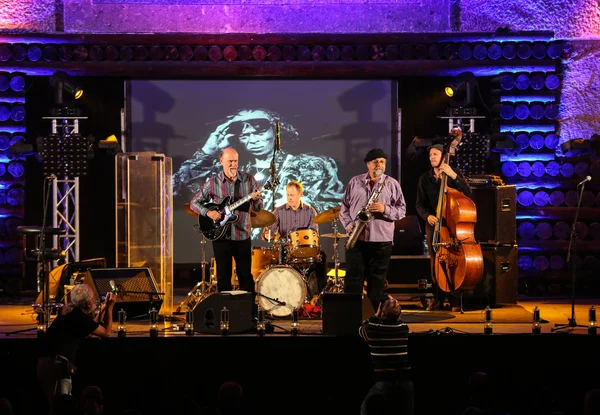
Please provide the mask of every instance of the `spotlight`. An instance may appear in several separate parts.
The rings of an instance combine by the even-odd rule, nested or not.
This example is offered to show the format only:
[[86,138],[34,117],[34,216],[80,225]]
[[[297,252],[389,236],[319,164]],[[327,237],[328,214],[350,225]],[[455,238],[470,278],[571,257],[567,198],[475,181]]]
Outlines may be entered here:
[[463,72],[447,83],[444,90],[446,94],[450,99],[450,104],[452,107],[459,108],[466,107],[474,104],[475,97],[474,93],[477,83],[475,76],[472,72]]
[[491,308],[488,305],[485,309],[484,333],[485,334],[491,335],[493,333],[492,312]]
[[184,327],[186,336],[193,336],[194,334],[194,326],[193,328],[194,318],[193,311],[192,309],[188,307],[186,311],[185,318],[185,325]]
[[55,104],[59,105],[63,105],[63,90],[70,94],[76,99],[81,98],[83,94],[83,90],[81,86],[75,81],[65,72],[60,70],[55,72],[50,79],[50,85],[54,88],[55,92]]
[[299,333],[299,316],[297,308],[293,308],[291,315],[292,318],[291,323],[291,329],[290,331],[292,336],[297,336]]
[[156,309],[152,308],[149,312],[150,318],[150,337],[154,338],[159,336],[158,335],[158,330],[157,317],[158,313]]
[[42,338],[46,333],[46,316],[43,310],[40,310],[37,317],[37,336],[38,338]]
[[126,336],[126,322],[125,324],[126,318],[126,313],[122,308],[118,313],[118,323],[117,330],[119,339],[120,338],[125,338]]
[[533,311],[532,334],[537,335],[541,334],[540,314],[540,310],[536,305],[533,310]]
[[597,333],[596,309],[592,305],[589,310],[588,323],[589,323],[588,328],[588,334],[592,335],[596,335]]
[[221,311],[221,316],[220,325],[221,335],[226,337],[229,333],[230,324],[229,315],[229,311],[225,306]]
[[259,306],[258,308],[257,315],[257,335],[261,337],[264,336],[266,331],[265,316],[263,308]]

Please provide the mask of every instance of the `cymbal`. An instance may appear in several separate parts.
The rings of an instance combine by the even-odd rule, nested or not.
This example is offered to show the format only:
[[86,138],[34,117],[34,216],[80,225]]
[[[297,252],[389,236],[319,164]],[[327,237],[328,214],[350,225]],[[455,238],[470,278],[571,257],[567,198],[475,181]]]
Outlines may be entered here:
[[341,209],[341,206],[337,206],[321,213],[315,216],[314,221],[314,222],[318,224],[322,224],[332,222],[339,217],[339,213]]
[[259,228],[269,226],[275,222],[276,218],[274,214],[266,210],[262,210],[258,212],[251,211],[250,216],[251,214],[251,228]]
[[198,214],[191,210],[190,205],[190,203],[185,203],[184,206],[184,211],[188,214],[194,217],[194,218],[198,218]]
[[[336,235],[333,233],[328,233],[326,234],[319,235],[322,237],[331,238],[336,238]],[[339,233],[338,231],[337,236],[338,240],[339,239],[348,237],[348,234]]]

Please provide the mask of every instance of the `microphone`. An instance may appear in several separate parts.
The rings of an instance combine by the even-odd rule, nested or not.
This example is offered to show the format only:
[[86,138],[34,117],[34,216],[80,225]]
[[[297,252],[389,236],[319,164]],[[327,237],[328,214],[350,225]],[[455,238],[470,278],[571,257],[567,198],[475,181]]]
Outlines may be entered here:
[[275,146],[275,150],[278,151],[281,149],[280,140],[280,122],[278,119],[276,122],[276,129]]
[[587,182],[592,180],[592,177],[588,175],[588,176],[577,185],[578,187],[582,185]]

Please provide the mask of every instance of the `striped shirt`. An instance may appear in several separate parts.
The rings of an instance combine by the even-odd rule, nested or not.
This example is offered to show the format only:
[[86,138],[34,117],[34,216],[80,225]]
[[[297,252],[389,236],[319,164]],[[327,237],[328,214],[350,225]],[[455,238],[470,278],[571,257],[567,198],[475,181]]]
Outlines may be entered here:
[[[231,196],[233,201],[238,200],[258,189],[257,183],[252,175],[239,171],[236,180],[232,182],[226,179],[223,170],[206,181],[199,191],[193,198],[189,208],[200,215],[206,216],[208,209],[203,205],[210,202],[219,204],[226,196]],[[249,209],[249,204],[251,204],[253,210],[257,212],[261,210],[263,205],[262,199],[251,200],[238,208],[235,212],[239,217],[238,221],[230,225],[228,232],[225,236],[233,240],[244,240],[249,238],[251,234],[251,225]],[[239,182],[239,195],[235,195],[235,186]]]
[[359,334],[369,345],[376,381],[381,380],[407,380],[411,378],[410,373],[411,368],[408,357],[408,339],[409,329],[408,325],[400,321],[396,324],[385,324],[379,321],[374,315],[359,328]]
[[299,228],[310,228],[318,231],[318,225],[313,221],[316,214],[315,209],[307,204],[301,201],[299,207],[294,211],[287,203],[276,208],[273,212],[276,218],[276,222],[267,228],[271,231],[272,238],[274,238],[278,231],[281,237],[287,237],[288,233]]

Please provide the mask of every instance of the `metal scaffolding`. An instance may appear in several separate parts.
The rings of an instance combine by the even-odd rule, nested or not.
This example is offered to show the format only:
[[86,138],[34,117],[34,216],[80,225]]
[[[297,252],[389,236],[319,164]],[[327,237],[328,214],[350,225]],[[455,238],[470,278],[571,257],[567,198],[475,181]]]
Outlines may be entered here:
[[[68,177],[58,177],[53,181],[52,190],[52,227],[59,228],[66,230],[66,234],[60,238],[54,235],[54,245],[64,251],[66,255],[65,258],[66,263],[79,261],[80,248],[79,239],[79,177],[70,178]],[[58,134],[63,137],[73,134],[79,134],[79,121],[88,117],[43,117],[43,119],[49,119],[52,123],[52,134]]]

